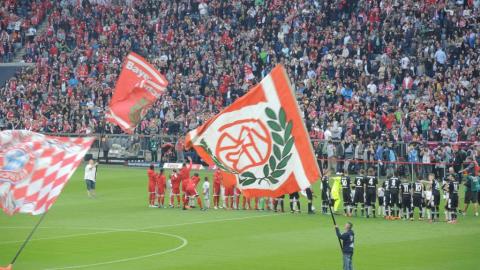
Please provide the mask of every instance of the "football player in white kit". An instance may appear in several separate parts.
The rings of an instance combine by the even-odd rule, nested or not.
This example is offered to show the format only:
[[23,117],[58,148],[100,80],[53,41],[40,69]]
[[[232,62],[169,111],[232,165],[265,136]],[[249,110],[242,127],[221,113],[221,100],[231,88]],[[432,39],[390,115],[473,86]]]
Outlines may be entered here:
[[204,204],[205,209],[209,209],[210,207],[210,199],[209,201],[210,195],[210,183],[208,177],[205,177],[204,180],[204,182],[202,186],[202,192],[203,196]]

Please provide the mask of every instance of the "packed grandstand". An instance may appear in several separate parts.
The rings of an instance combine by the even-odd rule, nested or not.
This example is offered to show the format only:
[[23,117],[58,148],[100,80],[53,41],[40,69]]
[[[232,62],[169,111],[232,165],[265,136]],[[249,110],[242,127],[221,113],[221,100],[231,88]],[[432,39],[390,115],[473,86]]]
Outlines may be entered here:
[[[194,1],[33,1],[7,0],[0,3],[2,47],[0,61],[11,61],[15,48],[24,50],[23,61],[35,65],[24,69],[6,82],[0,91],[0,129],[25,129],[46,133],[121,133],[119,127],[103,122],[103,116],[110,99],[124,57],[130,50],[146,57],[169,81],[168,92],[159,99],[136,129],[137,134],[164,134],[179,136],[196,127],[241,96],[280,62],[285,66],[294,86],[306,124],[320,156],[326,158],[419,162],[433,165],[425,173],[432,171],[435,163],[463,163],[472,151],[479,135],[479,61],[480,1],[399,1],[395,0],[371,1]],[[41,24],[45,28],[37,33],[36,26]],[[438,165],[442,171],[446,165]]]

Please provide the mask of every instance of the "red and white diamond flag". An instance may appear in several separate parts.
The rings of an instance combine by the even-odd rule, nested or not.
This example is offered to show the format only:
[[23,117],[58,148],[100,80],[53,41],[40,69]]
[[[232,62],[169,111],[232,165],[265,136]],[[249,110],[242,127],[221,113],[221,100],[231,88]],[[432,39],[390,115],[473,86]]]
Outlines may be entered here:
[[24,130],[10,130],[0,132],[0,206],[6,214],[12,215],[19,212],[35,215],[41,214],[47,211],[57,199],[66,183],[73,174],[94,141],[91,137],[83,137],[74,138],[49,136]]

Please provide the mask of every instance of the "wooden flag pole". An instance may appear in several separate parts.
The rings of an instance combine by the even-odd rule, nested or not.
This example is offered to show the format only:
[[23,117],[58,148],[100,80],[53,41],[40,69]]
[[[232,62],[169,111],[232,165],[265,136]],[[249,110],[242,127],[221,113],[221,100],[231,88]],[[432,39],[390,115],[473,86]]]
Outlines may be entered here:
[[37,229],[44,219],[46,215],[47,211],[42,214],[42,215],[32,230],[23,243],[20,247],[16,254],[12,260],[10,264],[13,265],[16,261],[19,256],[22,252],[25,247],[30,240],[33,235]]

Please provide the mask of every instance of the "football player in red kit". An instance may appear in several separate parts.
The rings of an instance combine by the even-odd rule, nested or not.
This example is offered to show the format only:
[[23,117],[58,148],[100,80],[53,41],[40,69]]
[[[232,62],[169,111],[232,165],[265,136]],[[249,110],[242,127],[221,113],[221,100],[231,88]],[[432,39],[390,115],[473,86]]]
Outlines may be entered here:
[[194,175],[191,179],[193,182],[195,186],[195,190],[197,188],[199,181],[200,183],[200,178],[198,173],[194,173]]
[[190,197],[191,199],[196,198],[197,200],[197,204],[199,205],[201,210],[203,210],[203,206],[201,198],[199,197],[197,192],[195,188],[195,184],[193,180],[189,178],[182,180],[182,189],[184,193],[184,200],[183,209],[185,210],[190,207],[188,205]]
[[155,203],[156,187],[156,175],[154,170],[154,166],[152,163],[147,171],[148,179],[149,179],[148,183],[149,201],[149,207],[155,207]]
[[182,181],[186,179],[190,178],[190,172],[192,168],[192,160],[189,156],[188,158],[189,162],[189,165],[188,165],[184,162],[181,169],[179,173],[180,181]]
[[[197,190],[198,183],[200,182],[200,178],[198,173],[194,173],[194,176],[191,177],[191,181],[193,182],[195,190]],[[195,204],[193,200],[189,203],[190,207],[195,207]]]
[[180,207],[180,178],[176,170],[173,170],[173,172],[170,176],[171,183],[172,187],[172,190],[170,198],[170,207],[174,207],[174,202],[175,196],[177,201],[177,206]]
[[219,169],[217,169],[214,174],[213,189],[213,196],[214,208],[215,210],[218,209],[221,192],[221,183],[222,177],[221,173]]
[[234,188],[236,187],[232,186],[229,186],[231,187],[224,187],[224,191],[225,203],[226,209],[231,209],[233,208],[233,204]]
[[239,188],[237,187],[235,187],[234,190],[234,206],[233,208],[237,210],[241,209],[240,208],[240,204],[239,206],[240,202],[241,192]]
[[160,169],[160,173],[156,176],[156,182],[158,201],[158,207],[164,208],[165,189],[166,185],[166,177],[164,174],[164,168]]

